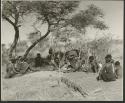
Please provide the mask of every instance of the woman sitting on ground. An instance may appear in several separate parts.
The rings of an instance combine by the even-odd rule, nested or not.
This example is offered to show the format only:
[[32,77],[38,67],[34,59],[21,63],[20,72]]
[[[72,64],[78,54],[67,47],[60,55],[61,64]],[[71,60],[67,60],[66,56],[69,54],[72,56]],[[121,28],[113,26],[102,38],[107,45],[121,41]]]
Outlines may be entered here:
[[115,64],[115,68],[116,78],[118,79],[122,77],[122,69],[119,61],[116,61]]
[[107,82],[110,81],[115,81],[116,79],[115,70],[114,69],[114,65],[112,60],[112,56],[110,54],[105,57],[105,62],[106,62],[102,68],[102,70],[100,72],[98,78],[97,76],[97,80],[102,80]]

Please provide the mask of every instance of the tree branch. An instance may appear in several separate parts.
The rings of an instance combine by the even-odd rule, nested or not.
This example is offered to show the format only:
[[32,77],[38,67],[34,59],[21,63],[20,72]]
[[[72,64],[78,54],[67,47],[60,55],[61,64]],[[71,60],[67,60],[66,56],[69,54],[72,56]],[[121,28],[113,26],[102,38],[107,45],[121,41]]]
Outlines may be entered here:
[[15,20],[14,16],[12,14],[11,17]]
[[[14,5],[13,2],[9,1],[6,2],[12,6],[14,11],[11,11],[11,9],[8,9],[11,13],[9,16],[13,19],[15,20],[13,21],[8,17],[4,14],[2,14],[3,19],[4,19],[9,22],[9,23],[15,27],[19,27],[17,26],[19,17],[19,13],[16,7],[18,5]],[[14,14],[14,15],[13,16],[13,14]]]
[[7,21],[12,25],[15,27],[16,25],[7,17],[3,14],[2,13],[3,18]]
[[35,27],[35,23],[32,25],[34,29],[35,29],[37,33],[40,33],[40,37],[41,37],[41,33],[40,30],[39,30]]
[[18,11],[15,15],[15,25],[19,24],[18,23],[19,15]]
[[32,44],[26,51],[23,57],[23,61],[25,59],[32,48],[35,47],[36,43],[37,44],[42,40],[48,36],[50,32],[50,24],[48,22],[48,29],[47,33],[43,36],[41,37]]

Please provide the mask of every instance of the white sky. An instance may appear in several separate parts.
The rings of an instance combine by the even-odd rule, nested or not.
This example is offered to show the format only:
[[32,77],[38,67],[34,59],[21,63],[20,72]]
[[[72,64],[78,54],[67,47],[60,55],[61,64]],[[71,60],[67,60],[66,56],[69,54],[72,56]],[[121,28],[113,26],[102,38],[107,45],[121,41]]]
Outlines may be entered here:
[[[105,31],[105,33],[111,33],[113,34],[113,38],[116,39],[123,39],[123,1],[82,1],[80,4],[79,9],[85,9],[87,5],[92,4],[94,4],[101,8],[104,11],[105,15],[104,20],[106,24],[110,27],[109,30]],[[2,21],[1,28],[1,42],[7,44],[12,42],[14,38],[14,31],[12,26],[8,23],[4,21],[3,23]],[[26,40],[27,38],[27,34],[32,31],[33,31],[33,30],[32,26],[28,26],[31,25],[33,20],[34,20],[33,17],[28,17],[26,21],[24,21],[28,23],[26,24],[24,24],[20,29],[20,39],[22,40]],[[97,30],[90,28],[88,28],[87,33],[88,38],[94,38],[95,36],[95,32],[96,34]],[[46,32],[46,27],[45,27],[41,28],[42,35],[43,34]],[[100,36],[104,32],[98,32]]]

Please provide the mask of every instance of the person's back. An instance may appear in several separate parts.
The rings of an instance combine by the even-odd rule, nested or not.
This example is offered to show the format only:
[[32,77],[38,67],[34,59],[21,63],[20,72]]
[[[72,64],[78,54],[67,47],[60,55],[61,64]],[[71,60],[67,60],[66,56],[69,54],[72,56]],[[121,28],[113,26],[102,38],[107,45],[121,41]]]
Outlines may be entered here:
[[115,73],[113,69],[113,64],[109,62],[110,63],[106,63],[104,68],[103,69],[102,73],[103,71],[103,79],[106,81],[111,81],[117,79],[115,77]]
[[114,69],[114,64],[112,63],[112,59],[111,55],[107,55],[105,58],[106,63],[104,64],[102,69],[100,73],[99,72],[99,77],[97,77],[97,80],[101,79],[105,81],[115,81],[116,79],[116,77]]
[[36,58],[35,59],[35,67],[40,67],[42,62],[42,59],[40,54],[38,53]]
[[109,74],[115,73],[113,71],[113,66],[112,68],[113,64],[109,62],[110,63],[106,63],[105,66],[105,72]]

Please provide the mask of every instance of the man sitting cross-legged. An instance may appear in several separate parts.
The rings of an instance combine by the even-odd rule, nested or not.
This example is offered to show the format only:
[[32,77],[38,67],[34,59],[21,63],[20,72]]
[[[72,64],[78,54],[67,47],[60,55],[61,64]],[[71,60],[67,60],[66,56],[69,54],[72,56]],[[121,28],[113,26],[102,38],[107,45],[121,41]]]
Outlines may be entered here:
[[100,72],[98,78],[97,76],[97,80],[102,80],[107,82],[110,81],[115,81],[116,79],[115,70],[114,69],[114,65],[112,61],[112,57],[109,53],[105,58],[105,62],[106,62],[103,66],[101,71]]

